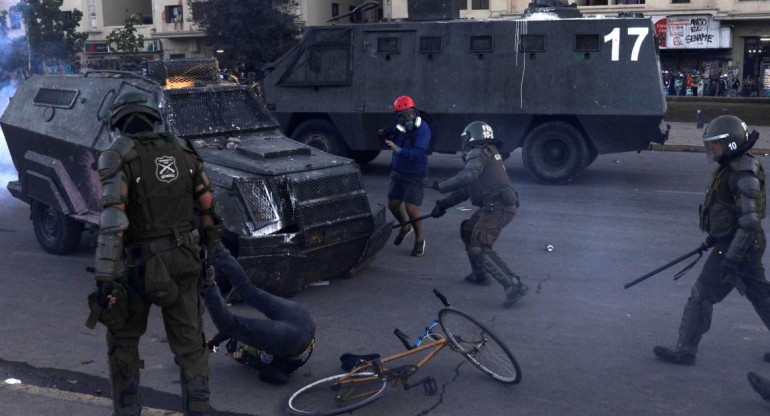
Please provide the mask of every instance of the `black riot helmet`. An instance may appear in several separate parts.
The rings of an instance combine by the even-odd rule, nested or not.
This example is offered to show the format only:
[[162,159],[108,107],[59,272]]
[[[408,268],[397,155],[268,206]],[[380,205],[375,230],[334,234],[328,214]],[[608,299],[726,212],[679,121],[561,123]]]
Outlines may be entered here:
[[464,152],[466,152],[475,147],[480,147],[487,144],[497,144],[498,142],[494,137],[494,133],[492,127],[483,121],[474,121],[467,125],[461,135]]
[[116,128],[125,134],[137,133],[151,131],[155,131],[155,124],[162,120],[159,108],[155,102],[144,94],[137,91],[123,93],[116,98],[112,105],[108,120],[110,129]]
[[[750,149],[754,144],[759,135],[752,135],[751,140],[747,124],[736,116],[728,115],[722,115],[712,120],[708,125],[703,136],[703,140],[707,147],[707,157],[711,160],[719,162],[726,161],[744,153]],[[721,146],[721,150],[712,151],[708,149],[708,143],[718,142]]]

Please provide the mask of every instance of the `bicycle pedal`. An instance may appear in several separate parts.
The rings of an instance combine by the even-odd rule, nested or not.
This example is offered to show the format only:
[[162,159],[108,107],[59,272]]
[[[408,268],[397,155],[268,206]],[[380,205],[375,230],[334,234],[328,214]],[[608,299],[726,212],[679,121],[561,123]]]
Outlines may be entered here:
[[423,384],[424,388],[425,395],[430,396],[432,396],[436,394],[438,390],[436,382],[434,378],[429,376],[425,378],[425,383]]
[[404,384],[404,390],[408,390],[415,387],[422,385],[424,390],[425,395],[430,396],[437,394],[437,385],[434,378],[430,376],[426,376],[426,377],[415,383],[411,384]]

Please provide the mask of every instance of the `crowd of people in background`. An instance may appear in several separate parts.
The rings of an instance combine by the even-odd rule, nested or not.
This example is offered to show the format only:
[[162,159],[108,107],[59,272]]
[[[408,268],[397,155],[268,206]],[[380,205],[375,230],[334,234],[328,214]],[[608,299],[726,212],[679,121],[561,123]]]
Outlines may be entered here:
[[689,71],[663,71],[662,74],[664,93],[671,96],[710,96],[733,97],[761,97],[763,92],[762,83],[758,80],[750,76],[746,77],[742,82],[737,76],[729,76],[726,74],[714,74],[710,76],[701,74],[696,68]]

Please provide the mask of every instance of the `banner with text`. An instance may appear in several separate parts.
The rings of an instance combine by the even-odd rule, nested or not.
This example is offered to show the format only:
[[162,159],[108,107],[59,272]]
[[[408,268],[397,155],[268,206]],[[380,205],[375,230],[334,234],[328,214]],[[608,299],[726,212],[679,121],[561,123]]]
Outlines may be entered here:
[[731,48],[731,33],[729,27],[720,27],[720,22],[714,19],[709,15],[693,15],[687,16],[669,15],[666,20],[666,47],[673,49],[696,49]]

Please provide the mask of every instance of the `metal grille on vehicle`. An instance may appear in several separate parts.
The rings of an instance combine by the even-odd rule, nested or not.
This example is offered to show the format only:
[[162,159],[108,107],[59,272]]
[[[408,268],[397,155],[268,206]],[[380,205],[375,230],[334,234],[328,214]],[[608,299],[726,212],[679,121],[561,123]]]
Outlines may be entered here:
[[165,86],[189,87],[215,83],[219,82],[219,72],[218,61],[214,58],[186,58],[188,59],[161,60],[149,61],[147,68],[147,76]]
[[303,229],[310,229],[321,226],[330,225],[341,222],[364,217],[371,216],[368,200],[362,190],[360,194],[352,195],[337,199],[329,200],[323,200],[309,204],[298,203],[298,219]]
[[209,87],[174,89],[164,91],[167,105],[167,119],[173,133],[179,136],[200,136],[230,132],[245,133],[246,130],[275,126],[277,123],[269,112],[248,87],[235,85],[230,87],[220,86],[215,88]]
[[293,183],[292,188],[295,193],[298,200],[305,201],[316,199],[329,195],[342,194],[362,190],[363,186],[360,175],[356,172],[349,172],[339,175],[316,178],[316,179]]
[[275,210],[276,204],[270,191],[267,181],[262,179],[258,179],[247,181],[237,181],[236,186],[248,208],[248,212],[254,224],[254,229],[259,229],[278,220],[278,214]]
[[46,106],[61,108],[71,108],[73,105],[79,93],[78,90],[71,90],[47,88],[40,88],[32,101],[35,105]]

